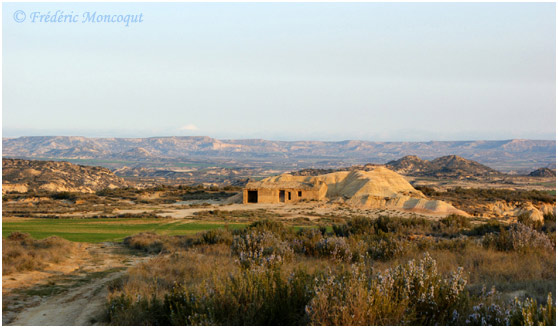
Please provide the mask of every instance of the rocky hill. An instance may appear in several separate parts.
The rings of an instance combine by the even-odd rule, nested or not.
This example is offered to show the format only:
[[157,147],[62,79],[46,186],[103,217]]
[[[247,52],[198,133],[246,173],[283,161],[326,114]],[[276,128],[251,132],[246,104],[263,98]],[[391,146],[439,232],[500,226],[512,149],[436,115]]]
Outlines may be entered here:
[[130,160],[145,161],[148,157],[162,159],[186,158],[193,159],[213,159],[224,158],[238,160],[256,159],[275,162],[283,160],[293,163],[300,163],[302,167],[328,168],[339,163],[337,167],[365,163],[385,163],[409,154],[415,154],[425,159],[432,159],[449,154],[455,154],[501,170],[533,169],[555,165],[556,144],[555,140],[525,140],[519,139],[495,141],[441,141],[419,142],[379,142],[352,140],[335,142],[319,141],[274,141],[257,139],[221,140],[208,137],[164,137],[142,138],[99,138],[47,136],[35,137],[3,138],[3,156],[36,159],[91,159]]
[[75,192],[93,192],[107,188],[113,188],[124,187],[130,185],[124,180],[114,175],[110,170],[100,167],[85,166],[72,164],[67,162],[49,161],[42,161],[15,159],[2,159],[2,193],[13,191],[20,192],[26,192],[32,190],[40,190],[62,192],[62,191]]
[[357,207],[370,208],[386,208],[417,212],[431,213],[445,215],[450,214],[469,215],[464,212],[443,201],[430,199],[421,192],[417,190],[402,176],[382,166],[377,166],[365,171],[361,170],[341,171],[315,176],[297,176],[289,174],[284,174],[263,179],[262,183],[279,184],[287,182],[310,182],[323,181],[327,186],[326,198],[330,201],[346,204]]
[[401,174],[413,176],[446,177],[458,178],[488,176],[493,176],[500,175],[501,173],[489,167],[474,161],[470,160],[455,155],[451,155],[434,159],[430,161],[421,159],[417,156],[406,156],[398,160],[385,163],[387,167]]
[[432,170],[432,165],[429,161],[421,159],[417,156],[413,155],[409,155],[397,160],[386,163],[387,167],[401,174],[408,175],[413,175],[417,172],[423,172]]
[[548,168],[540,168],[538,169],[533,171],[529,173],[529,176],[536,177],[556,177],[556,171],[552,170]]

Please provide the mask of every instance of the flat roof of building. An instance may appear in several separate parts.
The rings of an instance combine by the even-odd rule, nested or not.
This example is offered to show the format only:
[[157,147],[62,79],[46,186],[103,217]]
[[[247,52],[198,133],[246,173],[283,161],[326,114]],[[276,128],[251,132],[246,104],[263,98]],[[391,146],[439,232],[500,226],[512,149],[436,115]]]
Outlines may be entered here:
[[318,183],[307,182],[291,181],[280,181],[276,182],[264,181],[259,181],[257,182],[251,182],[247,183],[245,189],[288,189],[311,190],[319,190],[322,186],[326,184],[319,180]]

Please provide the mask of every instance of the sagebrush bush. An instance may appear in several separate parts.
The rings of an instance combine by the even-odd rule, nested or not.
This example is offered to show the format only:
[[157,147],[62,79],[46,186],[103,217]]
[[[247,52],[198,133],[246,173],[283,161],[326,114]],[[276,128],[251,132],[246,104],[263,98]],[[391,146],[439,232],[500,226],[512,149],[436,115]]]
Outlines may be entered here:
[[493,248],[502,251],[515,251],[526,252],[534,250],[551,251],[554,249],[552,242],[547,235],[523,224],[519,223],[511,225],[506,231],[502,226],[499,233],[489,233],[483,237],[483,245],[488,248]]
[[472,225],[469,218],[457,215],[450,215],[438,221],[428,220],[424,218],[414,217],[407,218],[401,217],[397,217],[381,216],[375,219],[363,217],[358,217],[350,219],[344,224],[334,225],[333,230],[335,235],[341,237],[348,237],[352,235],[371,235],[384,233],[403,234],[413,233],[434,234],[453,234],[470,229]]
[[240,264],[245,267],[264,265],[268,265],[270,266],[281,263],[292,258],[293,252],[288,243],[279,239],[273,234],[267,231],[262,231],[258,230],[249,230],[235,237],[232,243],[231,248],[233,254],[236,255]]
[[315,248],[317,252],[320,256],[328,257],[336,261],[348,262],[352,260],[352,253],[349,245],[347,242],[346,238],[338,237],[326,237],[318,241]]
[[367,251],[367,255],[371,258],[375,260],[387,261],[399,257],[405,253],[406,249],[409,245],[404,241],[397,237],[393,234],[389,233],[380,233],[379,235],[366,238]]
[[556,307],[552,299],[552,294],[549,293],[547,300],[547,304],[538,306],[536,300],[529,298],[522,301],[516,298],[514,299],[513,304],[509,313],[509,324],[517,326],[517,325],[532,326],[556,326]]
[[349,270],[336,275],[332,273],[325,275],[323,279],[318,282],[315,288],[315,296],[306,308],[311,324],[318,325],[395,325],[414,324],[425,325],[453,323],[453,312],[459,310],[466,295],[462,293],[466,284],[466,280],[460,268],[447,278],[438,273],[436,262],[427,254],[417,264],[414,260],[378,275],[364,267],[355,265]]
[[[296,232],[280,223],[265,221],[256,223],[246,228],[231,231],[232,241],[228,246],[226,230],[199,234],[193,245],[185,250],[177,249],[171,254],[157,257],[136,267],[111,290],[108,312],[112,324],[127,325],[396,325],[454,325],[554,323],[552,299],[544,306],[537,306],[533,299],[527,298],[510,303],[511,292],[525,289],[525,295],[542,300],[539,296],[548,292],[555,277],[555,258],[553,250],[541,238],[546,234],[524,226],[506,228],[498,224],[498,233],[491,234],[493,227],[479,229],[485,238],[465,236],[464,229],[470,229],[467,220],[455,217],[425,223],[421,220],[357,219],[337,226],[337,232],[327,234],[325,229],[307,228]],[[496,286],[503,296],[499,298],[477,293],[484,283]],[[533,247],[541,251],[534,256],[524,251]],[[460,234],[448,236],[447,232],[458,230]],[[500,243],[506,252],[495,250]],[[416,229],[423,234],[408,234]],[[501,237],[504,241],[490,241]],[[421,250],[429,250],[424,256]]]
[[291,243],[291,246],[296,254],[303,254],[309,256],[317,256],[319,255],[318,251],[316,247],[317,243],[321,241],[325,233],[321,230],[316,228],[304,228],[299,230],[294,238]]
[[351,235],[366,234],[370,235],[375,233],[374,222],[376,221],[369,218],[363,217],[356,217],[351,219],[346,223],[338,225],[333,225],[333,230],[335,235],[341,237],[347,237]]

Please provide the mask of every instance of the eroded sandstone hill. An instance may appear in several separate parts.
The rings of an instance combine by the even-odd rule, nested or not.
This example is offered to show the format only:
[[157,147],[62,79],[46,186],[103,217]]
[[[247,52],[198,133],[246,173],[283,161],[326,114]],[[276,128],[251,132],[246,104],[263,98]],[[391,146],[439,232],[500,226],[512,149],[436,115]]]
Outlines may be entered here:
[[109,170],[105,168],[99,167],[77,165],[66,162],[50,161],[24,160],[22,159],[2,159],[2,193],[13,191],[22,192],[26,192],[30,190],[41,190],[61,192],[63,191],[74,192],[93,192],[107,188],[115,188],[128,186],[128,183],[123,179],[116,176]]
[[443,201],[430,199],[411,185],[400,174],[381,166],[377,166],[365,171],[361,170],[341,171],[315,176],[298,176],[287,174],[267,178],[261,181],[273,183],[280,183],[292,181],[313,183],[317,179],[327,183],[327,200],[346,204],[358,207],[399,209],[418,212],[425,212],[437,214],[454,214],[466,215],[468,214]]

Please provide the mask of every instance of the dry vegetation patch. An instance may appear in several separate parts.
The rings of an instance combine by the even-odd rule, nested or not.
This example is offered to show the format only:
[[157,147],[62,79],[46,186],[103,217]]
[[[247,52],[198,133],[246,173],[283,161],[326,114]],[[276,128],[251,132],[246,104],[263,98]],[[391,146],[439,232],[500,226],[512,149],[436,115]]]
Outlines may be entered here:
[[3,275],[19,272],[37,270],[43,269],[51,264],[57,264],[62,262],[68,260],[72,253],[76,251],[79,246],[62,238],[54,236],[39,240],[33,239],[29,234],[14,232],[7,237],[2,239],[2,267]]
[[[451,216],[437,222],[416,218],[381,217],[376,219],[360,217],[343,219],[330,230],[326,226],[295,229],[274,220],[258,221],[242,229],[221,229],[201,233],[161,254],[152,260],[130,270],[123,279],[112,285],[107,310],[109,323],[121,325],[339,325],[395,325],[536,324],[551,325],[555,323],[554,296],[548,293],[555,290],[555,243],[539,248],[540,239],[551,241],[554,231],[550,222],[541,227],[532,227],[489,223],[478,225],[463,217]],[[169,237],[153,235],[139,235],[131,238],[147,250],[169,242]],[[520,240],[525,248],[499,248],[488,242],[495,235]],[[495,292],[485,292],[493,286]]]

